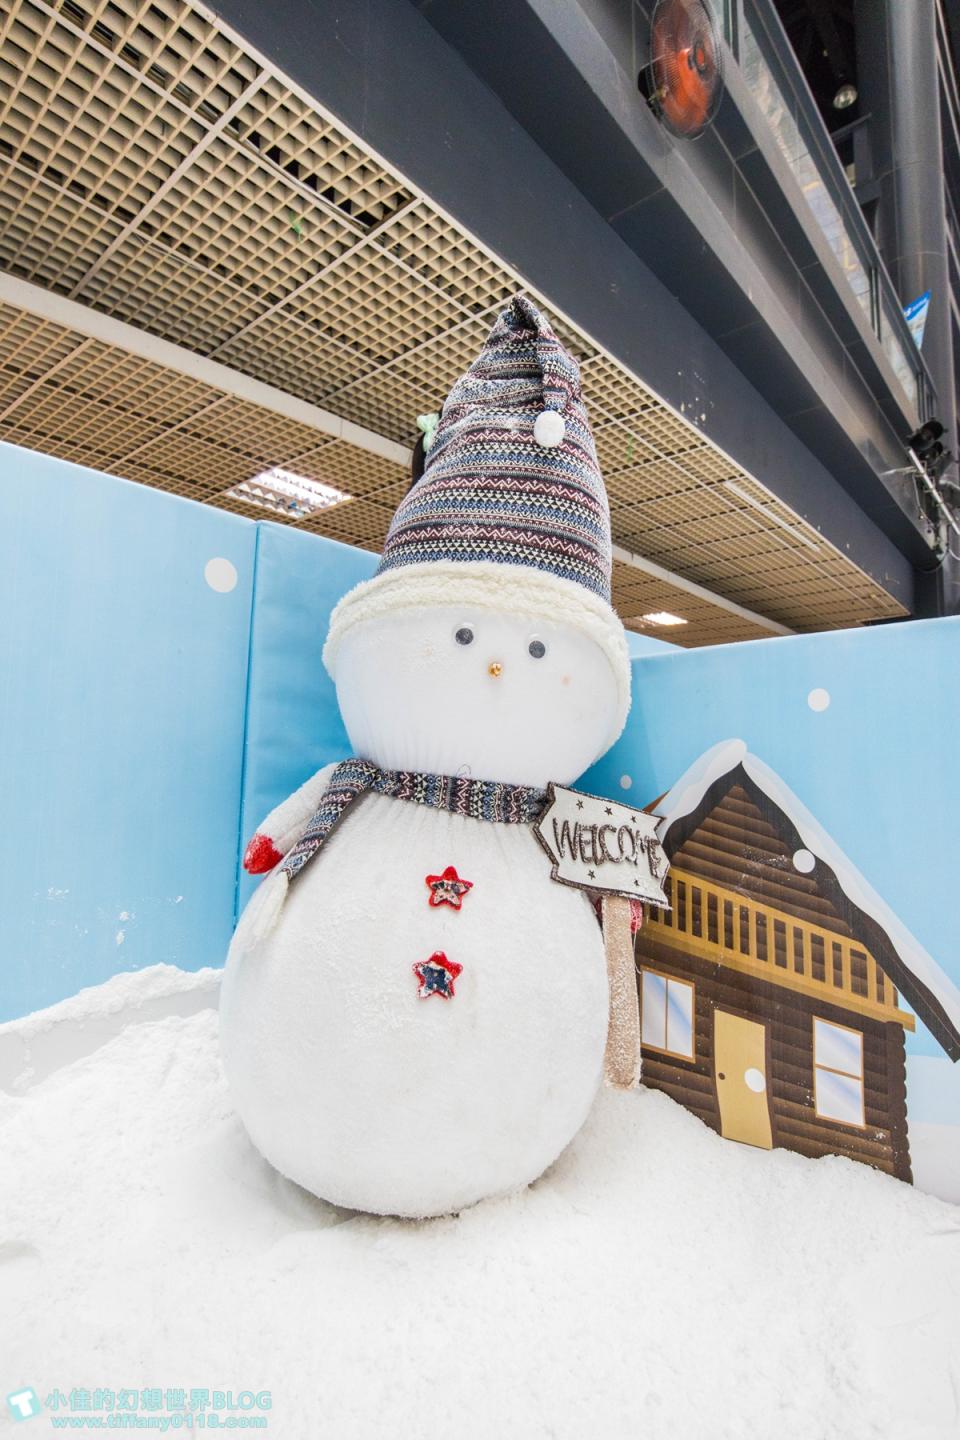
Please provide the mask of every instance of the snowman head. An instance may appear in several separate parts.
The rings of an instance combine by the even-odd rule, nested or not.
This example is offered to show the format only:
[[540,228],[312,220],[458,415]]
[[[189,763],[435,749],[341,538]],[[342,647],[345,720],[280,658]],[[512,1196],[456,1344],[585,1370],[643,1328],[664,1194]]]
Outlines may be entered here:
[[[621,685],[608,656],[601,623],[594,634],[555,605],[549,617],[513,576],[498,581],[481,564],[449,584],[449,599],[413,605],[378,605],[344,632],[336,651],[335,674],[339,704],[354,752],[386,769],[424,771],[542,787],[549,781],[571,783],[610,746],[622,725]],[[575,593],[568,597],[572,609],[580,600]]]
[[421,475],[394,515],[377,574],[344,597],[334,611],[324,654],[354,751],[386,769],[415,770],[539,786],[573,781],[619,737],[630,705],[630,666],[622,625],[610,603],[611,543],[607,499],[581,394],[578,366],[530,301],[518,295],[501,314],[480,356],[449,393]]

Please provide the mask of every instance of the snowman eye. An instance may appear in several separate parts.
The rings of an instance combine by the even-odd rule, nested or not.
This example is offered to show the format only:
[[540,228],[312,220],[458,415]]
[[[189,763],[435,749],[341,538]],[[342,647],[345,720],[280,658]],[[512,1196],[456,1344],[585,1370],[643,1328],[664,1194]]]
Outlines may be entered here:
[[474,639],[474,631],[468,626],[461,626],[455,633],[455,639],[458,644],[465,646],[471,644]]
[[528,647],[529,654],[535,659],[539,659],[544,657],[546,653],[546,648],[545,643],[538,639],[534,639],[530,643]]

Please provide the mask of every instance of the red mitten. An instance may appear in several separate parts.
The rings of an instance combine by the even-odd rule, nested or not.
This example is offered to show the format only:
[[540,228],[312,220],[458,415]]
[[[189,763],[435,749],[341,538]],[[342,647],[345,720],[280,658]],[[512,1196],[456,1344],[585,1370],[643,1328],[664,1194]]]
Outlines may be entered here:
[[243,859],[243,865],[246,871],[251,874],[262,874],[274,868],[283,858],[269,837],[258,833],[252,838],[247,847]]

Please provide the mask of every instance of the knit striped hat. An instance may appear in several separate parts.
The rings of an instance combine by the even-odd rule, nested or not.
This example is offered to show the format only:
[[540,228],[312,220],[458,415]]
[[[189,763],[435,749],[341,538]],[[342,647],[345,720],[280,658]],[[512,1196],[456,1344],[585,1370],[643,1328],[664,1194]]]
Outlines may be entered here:
[[480,355],[450,391],[426,456],[424,472],[396,510],[375,576],[351,590],[334,609],[324,653],[325,666],[333,675],[339,641],[348,628],[366,618],[432,603],[507,610],[580,628],[601,646],[615,672],[620,703],[613,741],[620,733],[629,707],[630,667],[623,627],[610,602],[611,545],[608,503],[580,387],[579,367],[529,298],[518,294],[499,316]]

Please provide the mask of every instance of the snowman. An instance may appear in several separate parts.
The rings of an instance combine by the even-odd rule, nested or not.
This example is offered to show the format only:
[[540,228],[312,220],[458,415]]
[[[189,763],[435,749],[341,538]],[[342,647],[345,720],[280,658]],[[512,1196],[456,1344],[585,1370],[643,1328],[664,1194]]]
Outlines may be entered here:
[[271,871],[245,910],[227,960],[221,1002],[221,1052],[238,1111],[256,1148],[282,1173],[336,1206],[420,1218],[445,1214],[530,1184],[553,1162],[583,1124],[602,1079],[610,996],[602,935],[587,892],[556,883],[533,829],[549,783],[570,784],[618,738],[629,707],[630,669],[623,628],[609,600],[611,553],[607,500],[581,395],[579,368],[533,303],[519,295],[501,313],[481,353],[447,398],[420,477],[397,509],[376,574],[343,597],[332,616],[324,653],[355,758],[321,770],[266,818],[248,847],[244,864],[253,872]]

